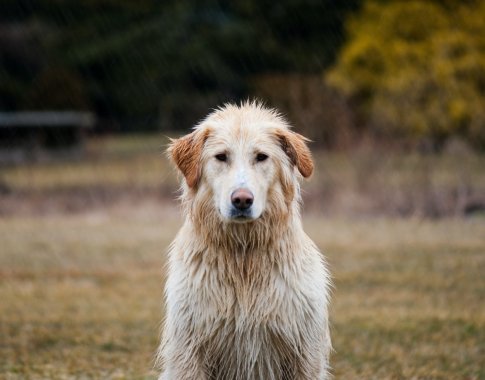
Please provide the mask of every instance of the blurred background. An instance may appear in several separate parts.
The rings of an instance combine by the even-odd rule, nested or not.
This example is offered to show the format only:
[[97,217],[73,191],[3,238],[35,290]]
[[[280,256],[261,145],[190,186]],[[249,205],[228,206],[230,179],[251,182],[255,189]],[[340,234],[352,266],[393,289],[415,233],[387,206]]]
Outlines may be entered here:
[[335,351],[332,362],[336,379],[484,379],[485,343],[485,153],[485,2],[478,0],[393,1],[389,0],[173,1],[135,0],[0,0],[0,300],[0,379],[154,379],[153,357],[158,341],[162,307],[165,250],[182,222],[176,201],[178,178],[163,153],[169,138],[183,134],[220,104],[258,98],[281,111],[298,132],[310,138],[317,169],[312,179],[304,184],[304,217],[308,233],[326,253],[336,284],[331,314]]

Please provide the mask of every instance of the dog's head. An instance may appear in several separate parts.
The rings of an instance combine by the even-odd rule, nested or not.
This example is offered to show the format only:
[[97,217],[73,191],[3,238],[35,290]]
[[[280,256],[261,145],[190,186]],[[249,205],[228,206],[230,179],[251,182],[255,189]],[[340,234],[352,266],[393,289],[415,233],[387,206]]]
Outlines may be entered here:
[[196,127],[193,132],[183,137],[172,141],[169,152],[176,165],[185,177],[186,193],[206,204],[204,206],[216,210],[221,220],[230,223],[244,223],[256,220],[271,209],[289,208],[298,193],[298,172],[304,177],[309,177],[313,170],[313,162],[304,137],[290,130],[284,119],[275,111],[254,103],[247,103],[241,106],[228,105],[215,111]]

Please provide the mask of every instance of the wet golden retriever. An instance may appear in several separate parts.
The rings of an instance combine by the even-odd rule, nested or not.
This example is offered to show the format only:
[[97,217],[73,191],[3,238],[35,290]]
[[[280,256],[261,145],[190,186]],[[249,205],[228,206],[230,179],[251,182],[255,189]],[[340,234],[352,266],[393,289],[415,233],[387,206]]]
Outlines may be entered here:
[[313,169],[312,158],[304,137],[291,131],[287,123],[277,112],[252,101],[239,106],[227,105],[213,112],[189,134],[172,142],[168,152],[184,177],[182,198],[186,220],[169,250],[169,263],[166,287],[166,316],[163,340],[158,353],[162,368],[160,380],[258,380],[306,379],[319,380],[328,378],[328,360],[331,347],[328,324],[329,275],[320,252],[303,230],[299,210],[300,199],[299,178],[311,176]]

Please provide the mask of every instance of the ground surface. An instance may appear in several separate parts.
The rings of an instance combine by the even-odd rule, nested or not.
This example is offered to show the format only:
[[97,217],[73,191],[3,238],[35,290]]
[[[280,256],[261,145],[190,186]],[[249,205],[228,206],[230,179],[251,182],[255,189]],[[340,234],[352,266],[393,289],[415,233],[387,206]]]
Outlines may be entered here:
[[[179,221],[176,210],[159,204],[140,204],[135,207],[83,214],[37,218],[12,217],[0,221],[0,238],[2,245],[0,262],[0,378],[10,379],[119,378],[135,379],[154,378],[152,366],[159,333],[159,324],[163,311],[161,306],[164,250],[175,234]],[[483,305],[485,288],[485,222],[454,220],[431,222],[386,219],[346,220],[325,220],[309,215],[306,219],[307,230],[321,248],[325,249],[335,282],[331,314],[335,352],[332,359],[336,379],[484,379],[485,311]]]
[[[117,143],[115,159],[100,158],[87,163],[53,164],[12,168],[2,173],[9,193],[0,197],[0,250],[0,379],[154,379],[153,358],[159,339],[160,321],[163,314],[162,295],[165,249],[174,236],[181,222],[173,197],[174,174],[152,155],[123,156],[124,144]],[[335,351],[332,357],[333,374],[339,379],[485,379],[485,219],[481,216],[436,219],[369,215],[324,215],[317,209],[303,213],[308,234],[325,251],[335,282],[331,310],[332,332]],[[445,184],[455,181],[457,166],[439,164],[433,182]],[[484,177],[468,174],[477,190],[482,188]],[[334,184],[349,174],[345,171],[340,177],[337,172],[329,172]],[[116,195],[116,202],[97,202],[100,195],[109,198]],[[168,183],[167,189],[159,193],[159,182]],[[396,183],[402,183],[403,173],[396,173]],[[470,163],[470,170],[477,165],[482,159]],[[314,181],[324,180],[318,172]],[[313,189],[307,187],[307,198]]]

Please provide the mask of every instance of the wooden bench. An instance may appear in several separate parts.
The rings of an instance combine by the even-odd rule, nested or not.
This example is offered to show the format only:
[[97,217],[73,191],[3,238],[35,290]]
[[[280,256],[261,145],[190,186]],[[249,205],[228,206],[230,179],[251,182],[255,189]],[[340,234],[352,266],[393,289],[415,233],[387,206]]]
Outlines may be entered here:
[[22,112],[0,112],[0,148],[3,149],[60,149],[81,147],[86,131],[93,127],[95,123],[95,118],[93,114],[88,112],[64,111],[24,111]]

